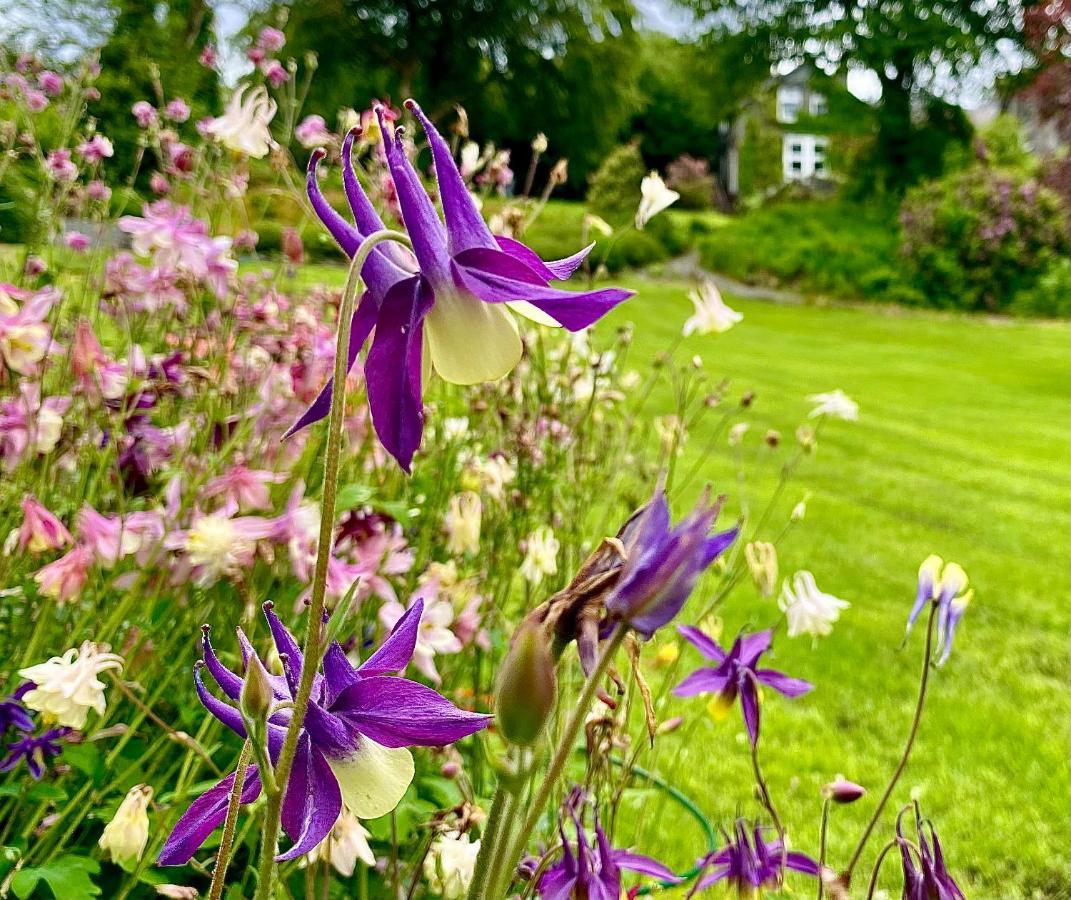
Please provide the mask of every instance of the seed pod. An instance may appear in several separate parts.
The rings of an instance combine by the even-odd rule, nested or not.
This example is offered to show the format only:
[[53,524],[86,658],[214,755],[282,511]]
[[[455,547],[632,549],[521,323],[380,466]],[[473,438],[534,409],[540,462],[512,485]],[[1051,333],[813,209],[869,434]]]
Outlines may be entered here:
[[499,730],[507,740],[516,745],[526,746],[534,743],[542,731],[553,709],[556,695],[556,682],[554,664],[550,651],[550,641],[534,623],[523,621],[514,636],[512,645],[504,661],[500,672],[496,697],[496,719]]

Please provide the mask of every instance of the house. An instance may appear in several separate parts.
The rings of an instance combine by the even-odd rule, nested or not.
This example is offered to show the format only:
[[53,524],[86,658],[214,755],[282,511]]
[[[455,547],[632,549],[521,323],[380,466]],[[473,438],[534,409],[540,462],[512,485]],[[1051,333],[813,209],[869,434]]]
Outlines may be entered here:
[[749,200],[773,194],[788,184],[804,183],[820,187],[831,186],[836,177],[845,175],[872,128],[871,108],[849,93],[844,79],[829,76],[803,63],[789,72],[771,78],[745,106],[735,120],[724,128],[726,147],[720,170],[722,182],[731,197]]

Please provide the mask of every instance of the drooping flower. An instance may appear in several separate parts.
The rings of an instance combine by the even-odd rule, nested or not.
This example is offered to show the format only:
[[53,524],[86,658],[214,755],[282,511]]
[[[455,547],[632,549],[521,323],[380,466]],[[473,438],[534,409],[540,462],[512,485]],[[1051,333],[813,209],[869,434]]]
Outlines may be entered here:
[[24,682],[14,693],[0,701],[0,737],[4,736],[9,729],[21,732],[28,732],[33,730],[33,720],[22,703],[22,698],[34,685],[30,682]]
[[221,496],[225,502],[234,504],[242,511],[271,508],[269,485],[286,481],[287,477],[284,473],[277,473],[266,470],[253,470],[241,465],[236,465],[227,472],[209,481],[201,492],[204,497],[212,497]]
[[717,286],[713,281],[706,279],[698,287],[689,292],[689,298],[692,302],[695,310],[694,314],[685,321],[682,333],[686,337],[694,333],[703,335],[724,333],[743,318],[743,314],[730,308],[724,301]]
[[[413,655],[424,602],[419,600],[405,613],[377,651],[355,669],[335,641],[324,655],[322,675],[318,674],[298,742],[294,765],[283,803],[282,826],[295,843],[277,858],[281,861],[302,857],[320,844],[337,822],[344,805],[356,817],[369,820],[386,814],[397,806],[416,773],[409,746],[445,746],[486,727],[491,716],[460,710],[433,690],[418,683],[390,674],[404,670]],[[223,823],[234,777],[233,773],[196,800],[181,818],[160,852],[159,865],[180,865],[188,861],[216,827]],[[210,694],[202,679],[205,667],[228,699],[237,703],[244,679],[223,666],[215,654],[206,629],[203,642],[204,660],[195,667],[194,680],[201,702],[212,715],[242,738],[247,736],[238,708]],[[271,676],[272,689],[277,700],[288,704],[296,694],[304,656],[295,639],[266,603],[265,612],[275,646],[284,663],[284,677]],[[269,716],[266,728],[268,753],[274,761],[280,752],[291,712],[287,707]],[[241,802],[252,803],[262,789],[255,765],[246,772]],[[243,658],[247,659],[255,652],[239,629]]]
[[659,174],[655,171],[651,171],[641,182],[641,200],[635,218],[636,229],[643,230],[646,224],[656,215],[667,208],[679,199],[680,194],[668,188]]
[[84,504],[77,516],[77,528],[80,542],[91,549],[97,561],[105,567],[111,567],[124,558],[136,554],[157,543],[163,538],[165,528],[161,515],[153,512],[133,512],[125,516],[100,514],[88,504]]
[[[649,857],[629,851],[612,848],[608,838],[600,823],[597,810],[593,810],[595,839],[593,847],[589,842],[582,821],[583,797],[579,789],[575,789],[567,800],[559,822],[562,859],[546,869],[537,886],[539,896],[545,900],[615,900],[624,896],[622,885],[622,870],[626,870],[667,882],[677,883],[681,880],[666,866]],[[571,842],[566,835],[566,818],[571,819],[576,835],[576,842]]]
[[652,499],[626,526],[621,540],[624,553],[624,563],[618,582],[605,604],[610,618],[627,624],[637,632],[648,638],[677,615],[690,595],[700,575],[736,538],[737,528],[711,534],[721,504],[702,497],[692,512],[675,527],[671,526],[669,505],[664,491],[660,485]]
[[222,116],[215,118],[206,128],[212,138],[232,150],[253,158],[262,158],[276,145],[268,127],[277,112],[277,103],[268,96],[267,90],[262,86],[257,86],[246,96],[249,85],[245,84],[235,90]]
[[423,873],[431,891],[445,900],[460,900],[467,895],[474,874],[476,861],[481,845],[481,840],[471,841],[468,833],[461,834],[454,831],[437,835],[433,841],[424,862]]
[[272,536],[276,530],[276,523],[266,518],[253,516],[231,517],[225,511],[197,517],[187,531],[173,533],[167,537],[165,545],[173,549],[181,549],[193,571],[194,581],[203,586],[209,585],[223,578],[235,575],[249,567],[253,562],[258,542]]
[[[896,826],[897,844],[901,854],[903,874],[903,900],[966,900],[965,895],[948,870],[937,834],[931,822],[922,820],[917,804],[915,808],[915,824],[918,841],[917,848],[904,834],[902,821],[907,809],[902,810],[898,816]],[[915,862],[916,854],[919,859],[919,866]]]
[[931,555],[920,565],[916,599],[908,618],[905,636],[909,635],[912,627],[926,605],[931,602],[937,604],[937,647],[940,652],[939,665],[946,662],[951,652],[955,631],[973,597],[973,590],[968,590],[969,579],[962,567],[954,562],[945,563],[938,555]]
[[839,619],[841,610],[848,608],[850,603],[820,590],[817,585],[813,574],[808,571],[799,571],[794,575],[791,583],[786,579],[783,584],[778,604],[788,621],[788,635],[791,638],[807,633],[813,637],[827,636],[831,633],[833,623]]
[[32,495],[26,495],[22,501],[23,519],[18,535],[18,545],[20,550],[36,554],[59,549],[74,542],[69,531],[58,518],[45,507]]
[[557,556],[560,545],[551,527],[547,525],[540,526],[526,538],[526,552],[520,568],[521,575],[532,585],[539,585],[546,576],[557,574]]
[[482,513],[482,501],[477,493],[470,491],[466,491],[451,497],[449,509],[444,518],[444,526],[447,532],[447,551],[454,554],[477,553],[479,548]]
[[93,559],[92,549],[84,544],[77,544],[63,556],[45,566],[34,574],[34,579],[41,594],[52,598],[62,604],[76,597],[81,591],[87,581],[89,567]]
[[[422,124],[430,144],[445,218],[445,226],[405,152],[400,135],[392,133],[382,107],[377,107],[381,136],[400,211],[413,246],[412,256],[386,246],[373,249],[362,273],[366,288],[351,322],[350,365],[374,328],[375,336],[364,365],[372,422],[383,445],[407,472],[423,431],[423,385],[426,363],[445,380],[460,385],[496,380],[511,371],[521,357],[521,338],[508,307],[543,324],[561,325],[572,331],[586,328],[632,293],[617,289],[575,293],[550,287],[548,282],[570,277],[591,248],[562,261],[546,263],[524,245],[512,239],[493,236],[478,211],[444,139],[412,100],[406,104]],[[314,153],[309,164],[308,191],[314,209],[347,255],[353,256],[366,236],[384,227],[351,169],[352,132],[343,145],[343,180],[357,227],[351,226],[326,203],[319,189],[315,170],[323,153]],[[325,417],[330,407],[331,383],[290,432]]]
[[778,571],[778,560],[775,546],[767,542],[754,541],[747,544],[745,548],[745,558],[751,575],[760,593],[765,597],[771,597],[776,587]]
[[47,768],[49,759],[59,755],[63,748],[62,741],[71,729],[64,727],[45,730],[37,735],[26,734],[6,747],[8,754],[0,763],[0,773],[10,772],[24,759],[31,775],[36,780],[40,780]]
[[370,868],[376,864],[375,856],[368,842],[371,833],[362,826],[359,820],[344,808],[326,839],[306,855],[302,862],[303,866],[312,864],[325,856],[336,871],[346,879],[353,875],[358,859]]
[[712,693],[716,695],[710,710],[719,717],[725,717],[739,696],[750,741],[754,744],[758,742],[760,723],[759,686],[767,686],[790,698],[798,697],[813,690],[812,684],[771,669],[757,669],[759,658],[769,649],[772,639],[772,630],[738,636],[728,652],[698,628],[691,626],[678,626],[678,630],[704,657],[717,663],[715,667],[702,667],[694,671],[672,690],[675,696],[688,697],[703,693]]
[[113,817],[105,827],[98,841],[100,848],[109,855],[112,861],[131,872],[144,852],[149,836],[148,806],[153,796],[153,789],[150,785],[140,784],[130,789],[124,798]]
[[857,403],[850,398],[840,388],[833,391],[811,395],[807,398],[818,405],[810,413],[811,418],[824,417],[841,419],[847,421],[857,421],[859,408]]
[[41,713],[45,721],[76,729],[83,729],[90,709],[102,716],[106,709],[105,686],[98,676],[107,670],[122,670],[123,658],[110,652],[107,645],[97,645],[86,640],[79,648],[68,649],[61,657],[53,657],[45,662],[19,670],[19,675],[33,683],[34,687],[25,693],[22,699],[25,706]]
[[759,896],[764,889],[778,889],[782,885],[787,869],[816,877],[819,872],[818,863],[807,855],[794,851],[786,851],[782,839],[767,841],[763,836],[763,828],[757,825],[751,830],[744,819],[739,819],[736,824],[734,838],[727,846],[708,855],[701,863],[703,868],[712,867],[712,871],[699,880],[696,888],[700,890],[724,881],[742,897],[750,898]]

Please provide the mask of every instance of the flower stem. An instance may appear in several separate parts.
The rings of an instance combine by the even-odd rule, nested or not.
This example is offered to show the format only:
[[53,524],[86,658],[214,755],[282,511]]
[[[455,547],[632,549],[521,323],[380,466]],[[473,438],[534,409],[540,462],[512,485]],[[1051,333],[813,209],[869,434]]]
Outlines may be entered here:
[[822,900],[824,893],[824,876],[826,853],[828,820],[831,801],[830,797],[826,797],[823,802],[820,830],[819,859],[818,885],[817,900]]
[[934,629],[938,605],[932,602],[927,628],[927,635],[917,703],[911,726],[903,752],[886,788],[854,851],[842,878],[846,884],[850,883],[851,876],[863,852],[871,834],[893,791],[906,767],[909,756],[919,730],[926,696],[933,648]]
[[871,875],[866,896],[867,900],[871,900],[875,892],[879,874],[885,859],[889,852],[897,845],[897,841],[894,839],[888,842],[880,852]]
[[230,860],[241,797],[244,787],[246,770],[250,761],[251,753],[250,741],[246,740],[243,744],[238,760],[226,814],[223,833],[216,857],[209,894],[209,900],[220,900],[225,886],[226,873]]
[[[573,745],[585,719],[609,664],[623,640],[628,628],[620,624],[609,638],[594,670],[585,685],[578,702],[563,732],[542,784],[529,806],[528,813],[517,836],[509,846],[509,850],[501,860],[496,860],[498,870],[504,878],[508,878],[535,828],[572,752]],[[496,884],[491,884],[489,897],[499,896]]]
[[272,893],[282,803],[313,686],[326,644],[322,620],[324,612],[328,566],[332,551],[336,500],[345,410],[345,391],[351,321],[364,263],[375,246],[388,240],[411,246],[408,237],[401,232],[382,230],[367,237],[359,247],[350,266],[339,310],[334,368],[334,386],[329,417],[320,528],[300,680],[293,711],[275,769],[276,790],[268,793],[263,829],[255,900],[269,900]]
[[504,782],[500,779],[494,795],[486,826],[481,835],[481,844],[474,866],[474,875],[467,896],[467,900],[479,900],[483,892],[483,888],[486,881],[485,874],[490,875],[489,863],[492,859],[492,853],[493,847],[501,830],[503,815],[506,802],[506,790]]

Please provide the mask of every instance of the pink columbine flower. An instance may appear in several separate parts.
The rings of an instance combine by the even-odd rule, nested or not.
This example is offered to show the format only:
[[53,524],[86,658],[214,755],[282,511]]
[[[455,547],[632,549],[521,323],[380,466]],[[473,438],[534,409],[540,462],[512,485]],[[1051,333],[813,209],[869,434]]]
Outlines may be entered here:
[[88,183],[86,190],[87,196],[92,200],[101,202],[105,202],[110,199],[112,192],[110,187],[104,182],[98,179],[96,179]]
[[46,159],[46,166],[51,177],[58,181],[65,182],[72,181],[77,177],[78,171],[71,159],[71,152],[66,149],[58,149],[50,152]]
[[114,148],[112,143],[107,137],[98,134],[84,142],[77,148],[80,155],[89,163],[99,163],[104,159],[114,156]]
[[266,470],[253,470],[237,464],[228,472],[209,481],[201,495],[206,498],[221,496],[225,503],[231,503],[243,511],[272,508],[269,485],[285,482],[287,476],[283,473],[276,473]]
[[41,401],[39,383],[25,383],[20,386],[19,395],[13,399],[0,402],[0,454],[8,471],[15,468],[24,455],[31,453],[48,454],[54,449],[62,433],[64,415],[70,407],[71,397],[51,397]]
[[141,100],[134,103],[131,110],[139,127],[146,129],[157,122],[157,113],[154,107],[146,101]]
[[252,47],[247,50],[246,55],[249,60],[255,65],[259,65],[267,58],[267,54],[262,47]]
[[38,365],[48,352],[52,342],[50,329],[46,321],[49,312],[58,297],[56,290],[46,289],[35,292],[22,290],[10,284],[0,284],[0,361],[19,374],[31,375],[36,373]]
[[143,535],[129,525],[122,516],[115,515],[107,516],[98,512],[86,503],[78,513],[76,525],[80,541],[91,550],[98,562],[105,567],[110,567],[122,559],[135,553],[142,548]]
[[171,166],[179,173],[188,174],[193,170],[196,158],[194,150],[189,146],[181,142],[177,142],[169,146],[168,151]]
[[25,100],[27,108],[32,112],[37,113],[42,111],[49,106],[49,101],[46,95],[42,91],[34,90],[27,90],[25,93]]
[[62,557],[40,569],[33,576],[41,594],[52,598],[62,605],[78,595],[87,581],[89,567],[93,558],[91,549],[79,543]]
[[235,576],[251,567],[260,541],[272,537],[275,522],[261,517],[230,517],[224,511],[208,515],[197,516],[187,531],[174,533],[165,538],[165,548],[182,550],[194,581],[201,586],[211,585],[223,577]]
[[164,115],[169,119],[177,123],[182,123],[187,121],[190,115],[191,111],[189,106],[183,98],[179,97],[170,101],[165,108]]
[[278,88],[289,80],[289,74],[285,67],[276,59],[265,60],[261,65],[261,70],[273,88]]
[[62,76],[52,71],[44,70],[38,76],[38,82],[44,92],[50,96],[56,96],[63,92],[64,84],[64,80]]
[[195,127],[200,137],[207,140],[211,135],[211,128],[215,118],[211,116],[206,116],[197,120]]
[[89,249],[91,245],[91,240],[89,236],[81,232],[75,231],[71,231],[66,234],[64,239],[67,247],[75,252],[82,253]]
[[154,172],[150,177],[150,189],[158,196],[165,196],[170,193],[171,187],[169,182],[165,176],[158,172]]
[[22,501],[23,519],[18,535],[18,546],[20,550],[36,554],[59,549],[74,542],[70,533],[60,520],[37,500],[33,495],[27,494]]
[[43,274],[47,269],[46,263],[41,257],[34,255],[29,255],[26,259],[24,267],[24,274],[29,278],[35,278]]
[[[415,648],[412,659],[419,671],[435,684],[441,684],[441,678],[435,666],[434,657],[438,654],[456,654],[463,649],[461,642],[450,628],[454,618],[454,609],[449,601],[438,599],[424,599],[419,591],[410,599],[409,608],[424,602],[423,614],[420,620]],[[378,614],[379,620],[388,631],[394,627],[406,611],[398,601],[384,603]]]
[[206,44],[202,50],[199,59],[199,64],[207,68],[213,68],[218,60],[218,54],[214,45],[210,44]]
[[330,142],[334,137],[327,127],[324,118],[318,115],[308,115],[296,128],[294,134],[301,145],[308,149],[314,148]]
[[278,29],[271,27],[265,27],[260,32],[257,41],[257,45],[268,52],[277,52],[282,49],[286,41],[285,34]]

